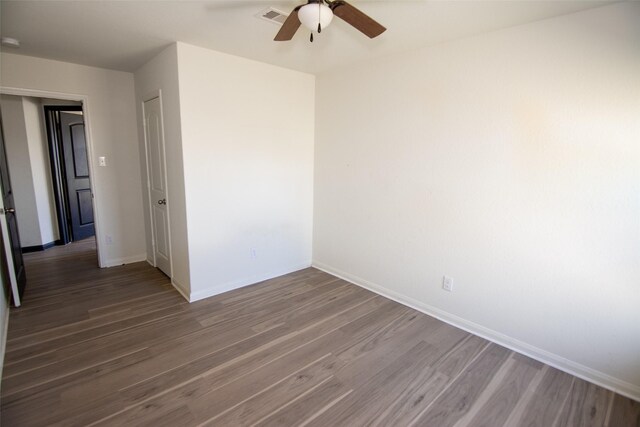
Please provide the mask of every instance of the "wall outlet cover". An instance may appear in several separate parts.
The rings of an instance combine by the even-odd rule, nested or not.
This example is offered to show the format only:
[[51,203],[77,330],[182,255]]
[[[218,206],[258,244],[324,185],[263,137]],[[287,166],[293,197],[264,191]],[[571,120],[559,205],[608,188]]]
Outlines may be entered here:
[[451,292],[453,289],[453,278],[446,276],[444,276],[443,279],[442,288],[446,291]]

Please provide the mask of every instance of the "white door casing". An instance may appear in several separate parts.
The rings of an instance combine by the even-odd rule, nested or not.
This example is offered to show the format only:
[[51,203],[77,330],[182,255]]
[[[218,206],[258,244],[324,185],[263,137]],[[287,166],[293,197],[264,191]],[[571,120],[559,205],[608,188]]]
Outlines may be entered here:
[[92,205],[93,207],[98,265],[101,268],[107,267],[109,262],[106,256],[107,251],[102,249],[103,242],[106,242],[105,232],[102,228],[102,212],[100,208],[104,202],[99,191],[97,183],[99,179],[95,173],[94,157],[95,150],[93,142],[92,125],[93,110],[90,106],[90,100],[87,95],[22,88],[10,87],[0,85],[0,94],[41,98],[48,98],[81,102],[83,109],[83,113],[85,125],[85,138],[88,158],[92,160],[88,164],[91,180]]
[[167,190],[166,165],[163,125],[162,107],[160,95],[143,102],[145,146],[147,159],[147,172],[151,222],[154,265],[170,277],[172,276],[171,265],[171,250],[169,228],[169,203]]

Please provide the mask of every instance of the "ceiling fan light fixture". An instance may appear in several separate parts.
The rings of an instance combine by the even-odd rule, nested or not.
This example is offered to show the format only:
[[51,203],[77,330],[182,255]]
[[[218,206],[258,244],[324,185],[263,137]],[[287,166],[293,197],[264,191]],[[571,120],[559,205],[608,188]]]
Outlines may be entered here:
[[334,15],[341,19],[356,29],[370,38],[375,38],[384,32],[386,28],[367,15],[344,0],[307,0],[307,4],[302,5],[295,7],[289,15],[276,35],[273,41],[290,41],[302,25],[311,31],[310,40],[313,41],[313,32],[319,33],[329,25]]
[[301,23],[308,29],[313,32],[318,32],[318,28],[324,29],[331,23],[333,16],[333,12],[327,5],[322,2],[314,3],[316,2],[305,5],[298,10],[298,17]]

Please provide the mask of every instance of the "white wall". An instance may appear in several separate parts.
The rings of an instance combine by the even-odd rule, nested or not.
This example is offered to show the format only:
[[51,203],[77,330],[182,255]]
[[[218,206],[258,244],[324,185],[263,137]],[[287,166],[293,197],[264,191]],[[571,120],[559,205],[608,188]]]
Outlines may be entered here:
[[178,66],[188,233],[191,299],[198,299],[309,266],[311,261],[314,119],[314,76],[188,45],[178,42]]
[[[29,89],[39,91],[78,95],[78,100],[86,96],[85,111],[89,137],[92,141],[94,150],[91,162],[93,170],[92,184],[96,198],[96,212],[99,222],[97,231],[104,266],[144,260],[146,255],[142,200],[140,164],[136,126],[135,96],[133,74],[38,58],[3,53],[0,58],[0,84],[5,91],[9,88]],[[108,167],[98,167],[98,156],[106,156]],[[112,244],[107,245],[106,236],[111,236]]]
[[167,171],[167,195],[170,224],[170,235],[172,250],[172,279],[175,285],[179,287],[185,295],[190,295],[189,259],[187,232],[183,161],[178,77],[177,47],[174,43],[135,72],[136,101],[138,116],[138,132],[140,144],[140,156],[142,175],[145,223],[147,237],[146,242],[148,261],[153,262],[153,252],[150,214],[147,183],[142,104],[151,96],[157,96],[157,90],[161,90]]
[[0,99],[3,126],[5,134],[5,146],[11,181],[19,233],[22,247],[39,246],[43,244],[33,177],[30,156],[24,105],[22,97],[2,95]]
[[[363,284],[567,370],[640,398],[640,24],[640,5],[625,2],[364,63],[317,76],[316,114],[314,264]],[[442,276],[446,274],[455,278],[453,293],[441,290]]]
[[40,246],[50,244],[59,238],[56,217],[47,141],[44,125],[44,116],[39,99],[7,95],[2,95],[1,100],[3,115],[3,122],[7,136],[7,153],[13,188],[17,219],[22,247]]
[[43,108],[38,98],[23,97],[23,105],[32,177],[39,224],[41,245],[47,245],[59,239],[56,210],[49,156],[48,142],[46,132]]

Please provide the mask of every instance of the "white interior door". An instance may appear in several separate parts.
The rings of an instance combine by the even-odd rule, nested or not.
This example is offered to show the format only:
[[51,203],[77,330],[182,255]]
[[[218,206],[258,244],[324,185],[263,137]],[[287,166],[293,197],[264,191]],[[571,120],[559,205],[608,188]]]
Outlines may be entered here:
[[152,238],[154,251],[154,262],[156,266],[171,278],[171,264],[169,228],[169,202],[167,197],[165,152],[163,130],[162,114],[160,98],[157,97],[144,102],[144,116],[145,140],[147,155],[147,167],[151,217],[153,234]]

